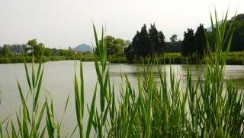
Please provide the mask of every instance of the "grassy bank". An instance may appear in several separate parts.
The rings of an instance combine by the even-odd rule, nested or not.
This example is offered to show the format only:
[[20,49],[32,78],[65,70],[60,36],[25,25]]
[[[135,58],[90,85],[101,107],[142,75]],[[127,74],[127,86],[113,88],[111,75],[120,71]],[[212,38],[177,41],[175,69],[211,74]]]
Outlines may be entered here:
[[[158,77],[153,72],[151,66],[157,66],[157,63],[144,64],[142,71],[137,73],[137,86],[133,86],[127,76],[121,75],[122,81],[118,92],[114,87],[113,82],[110,81],[109,66],[106,54],[106,46],[104,41],[99,42],[98,35],[94,26],[95,43],[97,47],[97,53],[94,57],[94,67],[96,71],[97,81],[94,87],[93,95],[91,103],[85,103],[86,96],[84,79],[82,62],[81,61],[79,73],[74,73],[74,106],[76,113],[77,126],[66,126],[75,128],[74,130],[81,138],[86,137],[113,137],[117,138],[136,137],[205,137],[244,137],[244,94],[233,85],[232,81],[228,81],[225,88],[223,74],[228,53],[223,53],[220,49],[226,38],[221,36],[227,32],[225,19],[220,26],[217,26],[215,41],[216,53],[207,60],[204,74],[205,80],[200,75],[196,83],[192,82],[191,70],[188,68],[187,79],[185,83],[186,87],[180,87],[181,80],[176,78],[172,70],[170,74],[166,74],[163,68],[158,68]],[[44,69],[41,62],[36,70],[33,66],[29,68],[25,63],[26,78],[28,87],[27,92],[23,92],[21,85],[17,82],[20,98],[21,108],[14,118],[9,118],[8,124],[5,129],[0,122],[0,136],[5,137],[22,137],[26,138],[39,137],[62,137],[62,126],[64,126],[62,119],[58,120],[54,113],[55,107],[50,97],[40,97],[40,93],[45,93],[42,89],[42,80]],[[84,115],[87,110],[88,114],[88,120],[84,120]],[[69,98],[67,96],[67,101],[64,106],[65,112]],[[116,97],[116,93],[120,93],[120,97]],[[39,99],[44,98],[44,103]],[[15,118],[17,123],[12,123]],[[155,79],[159,78],[159,84]],[[100,40],[103,40],[103,34]]]
[[[94,56],[92,55],[87,55],[83,56],[71,56],[67,57],[63,56],[53,56],[47,57],[43,56],[40,58],[34,58],[35,63],[36,62],[43,61],[41,62],[56,61],[69,60],[73,60],[90,61],[94,61]],[[23,62],[31,63],[33,58],[32,57],[16,56],[6,57],[0,56],[0,64],[13,63],[25,63]]]
[[[182,58],[181,53],[164,53],[164,56],[160,57],[158,57],[159,62],[162,64],[188,64],[193,62],[194,64],[195,58],[189,58],[183,57]],[[94,61],[94,55],[92,54],[85,54],[83,55],[66,57],[64,56],[55,56],[47,57],[43,56],[42,59],[43,62],[52,61],[71,60],[91,61]],[[229,52],[226,60],[226,64],[231,65],[244,65],[244,51],[242,52]],[[23,56],[19,56],[3,57],[0,56],[0,63],[23,63],[25,62]],[[128,62],[125,56],[123,55],[116,55],[108,59],[111,63],[128,63]],[[32,57],[24,57],[26,58],[26,62],[31,63],[32,61]],[[206,59],[203,59],[202,63],[206,63]],[[212,57],[216,56],[214,55],[216,54],[212,54]],[[38,60],[34,60],[37,62],[38,62]],[[223,55],[225,54],[224,52]],[[136,62],[131,62],[134,63]]]
[[[193,57],[194,58],[189,58],[183,57],[182,58],[181,53],[166,53],[165,52],[164,57],[160,58],[161,62],[161,63],[172,64],[184,64],[191,63],[193,61],[194,63],[195,58]],[[244,51],[242,52],[226,52],[228,53],[223,52],[221,55],[221,56],[225,56],[225,54],[227,54],[226,63],[226,64],[231,65],[244,65],[244,58],[241,57],[244,57]],[[206,60],[210,57],[206,57],[206,58],[202,60],[202,63],[206,64],[207,62]],[[216,56],[216,53],[214,53],[212,54],[211,55],[212,58]]]
[[[158,57],[159,62],[162,64],[195,64],[195,59],[194,57],[190,58],[188,58],[181,56],[181,53],[164,53],[164,55],[160,57]],[[226,62],[226,64],[231,65],[244,65],[244,51],[242,52],[228,52]],[[119,56],[115,56],[111,59],[109,60],[113,63],[127,63],[126,57],[123,55],[117,55]],[[208,59],[208,57],[204,59],[200,62],[206,64],[206,59]],[[213,52],[212,57],[216,56],[215,55]],[[222,56],[226,55],[224,54],[226,53],[222,53]],[[131,63],[136,63],[134,62],[133,62]]]

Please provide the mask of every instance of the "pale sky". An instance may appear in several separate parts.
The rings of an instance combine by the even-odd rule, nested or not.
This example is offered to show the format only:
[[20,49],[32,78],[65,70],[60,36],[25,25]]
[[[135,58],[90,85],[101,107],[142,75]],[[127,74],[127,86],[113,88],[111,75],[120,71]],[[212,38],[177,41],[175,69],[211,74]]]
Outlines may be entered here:
[[244,0],[0,0],[0,45],[7,44],[24,44],[29,40],[35,38],[40,42],[44,43],[46,47],[57,48],[63,48],[74,47],[82,43],[92,45],[94,41],[93,35],[92,22],[97,26],[97,29],[101,29],[102,25],[106,26],[106,34],[121,38],[123,39],[132,40],[138,29],[139,31],[145,22],[149,28],[151,23],[155,23],[158,30],[163,31],[167,41],[174,34],[178,34],[178,38],[182,39],[184,31],[188,28],[196,29],[196,28],[201,22],[208,28],[210,24],[209,19],[209,13],[216,8],[220,17],[224,15],[227,9],[229,9],[229,17],[233,16],[235,12],[240,13],[244,13]]

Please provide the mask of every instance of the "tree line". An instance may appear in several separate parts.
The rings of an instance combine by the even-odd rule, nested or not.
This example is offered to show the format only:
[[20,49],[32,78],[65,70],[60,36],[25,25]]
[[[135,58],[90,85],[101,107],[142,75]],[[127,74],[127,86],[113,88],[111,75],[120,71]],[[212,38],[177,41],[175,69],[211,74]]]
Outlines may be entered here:
[[[141,59],[149,58],[153,59],[157,56],[162,56],[166,52],[180,52],[183,57],[189,57],[195,59],[195,62],[200,61],[207,55],[208,55],[210,51],[214,52],[215,50],[213,39],[214,35],[212,29],[206,29],[203,24],[200,24],[195,31],[191,28],[188,28],[184,33],[184,37],[182,41],[177,39],[177,35],[173,34],[170,40],[172,42],[165,42],[165,38],[163,32],[157,30],[155,24],[152,24],[148,31],[145,23],[141,29],[141,30],[137,32],[132,41],[128,47],[124,49],[125,56],[129,62]],[[229,51],[244,51],[244,15],[237,15],[237,17],[229,20],[227,24],[227,29],[232,24],[235,29],[230,32],[233,33],[230,47]],[[223,51],[227,50],[227,45],[225,42],[222,47]],[[228,34],[224,34],[227,36]],[[214,29],[216,28],[211,28]]]
[[[100,43],[105,42],[107,46],[107,55],[110,59],[116,56],[125,56],[128,62],[136,62],[140,60],[150,59],[154,59],[156,57],[163,56],[165,52],[180,52],[183,57],[188,57],[193,58],[197,60],[202,60],[210,51],[214,51],[213,32],[210,28],[206,29],[203,24],[199,25],[196,30],[189,28],[184,32],[184,36],[183,40],[178,40],[176,34],[173,34],[170,38],[170,42],[166,42],[163,32],[158,30],[155,24],[150,24],[149,30],[144,23],[139,32],[138,30],[132,40],[133,41],[125,40],[120,38],[116,38],[110,35],[106,36],[103,41],[100,41]],[[53,56],[60,56],[71,57],[78,54],[71,49],[72,48],[66,49],[47,48],[43,43],[38,43],[36,39],[34,39],[27,42],[27,46],[24,50],[24,53],[29,56],[32,55],[36,57],[44,56],[48,57]],[[237,17],[232,19],[227,23],[227,28],[231,24],[230,21],[234,21],[233,24],[235,30],[233,30],[232,42],[230,47],[230,51],[244,51],[244,15],[237,15]],[[7,56],[12,55],[8,48],[8,45],[4,45],[0,50],[0,56]],[[225,43],[222,48],[224,52],[227,48]],[[208,39],[208,44],[206,43]]]
[[[138,30],[135,35],[131,41],[113,37],[112,35],[105,36],[103,41],[100,40],[100,43],[105,42],[107,47],[107,58],[111,59],[116,56],[125,56],[128,62],[137,62],[138,60],[153,59],[156,57],[162,57],[165,52],[180,52],[183,57],[189,57],[195,59],[195,62],[203,59],[209,52],[209,50],[214,51],[213,40],[213,34],[211,30],[205,28],[203,24],[200,24],[195,31],[191,28],[189,28],[184,32],[184,36],[183,40],[178,40],[177,35],[173,34],[170,38],[170,42],[165,42],[165,37],[162,31],[158,31],[155,24],[151,24],[149,30],[144,23],[139,32]],[[230,51],[237,51],[244,50],[244,24],[243,20],[239,20],[235,19],[234,25],[236,29],[233,33],[233,37],[231,46]],[[50,55],[72,56],[74,53],[71,49],[67,50],[59,50],[58,54],[53,52],[49,52],[52,50],[45,48],[44,53],[45,56]],[[225,44],[222,50],[226,50]],[[206,44],[208,39],[209,45]],[[229,25],[230,23],[226,24]]]
[[[37,39],[31,39],[33,40],[29,40],[26,44],[20,45],[18,45],[20,49],[23,49],[20,51],[18,51],[18,55],[23,55],[23,54],[27,56],[34,56],[36,58],[40,58],[42,56],[48,57],[55,56],[61,56],[70,57],[80,53],[75,53],[71,48],[65,49],[60,49],[44,47],[46,46],[42,43],[37,41]],[[6,57],[10,57],[11,56],[16,55],[16,53],[11,52],[10,47],[12,46],[10,45],[6,44],[1,48],[0,49],[0,56]]]

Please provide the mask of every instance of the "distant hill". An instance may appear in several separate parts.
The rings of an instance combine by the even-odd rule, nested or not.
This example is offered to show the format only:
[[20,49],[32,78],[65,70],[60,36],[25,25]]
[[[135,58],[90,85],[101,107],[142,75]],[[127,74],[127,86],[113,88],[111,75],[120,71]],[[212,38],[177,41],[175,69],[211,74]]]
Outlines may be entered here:
[[79,45],[74,48],[73,47],[73,51],[80,52],[93,52],[93,48],[90,46],[86,44],[83,44]]

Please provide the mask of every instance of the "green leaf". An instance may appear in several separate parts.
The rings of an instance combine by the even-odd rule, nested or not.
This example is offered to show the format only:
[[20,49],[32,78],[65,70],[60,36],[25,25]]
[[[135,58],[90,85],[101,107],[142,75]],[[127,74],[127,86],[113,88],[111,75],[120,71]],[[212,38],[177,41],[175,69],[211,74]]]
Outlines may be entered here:
[[91,108],[89,114],[88,124],[87,125],[86,138],[89,138],[91,129],[92,127],[93,121],[95,110],[96,106],[95,108],[96,103],[95,105],[96,101],[96,96],[97,86],[97,82],[96,84],[93,97],[91,105]]

